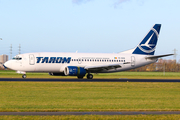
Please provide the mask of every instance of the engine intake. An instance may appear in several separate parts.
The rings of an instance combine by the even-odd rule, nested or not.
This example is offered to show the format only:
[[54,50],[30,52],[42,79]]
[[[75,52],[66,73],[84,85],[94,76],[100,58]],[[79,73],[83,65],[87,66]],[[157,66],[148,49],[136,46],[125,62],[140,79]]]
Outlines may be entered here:
[[82,67],[72,66],[69,66],[65,67],[64,73],[65,75],[74,76],[85,76],[86,72],[86,70]]

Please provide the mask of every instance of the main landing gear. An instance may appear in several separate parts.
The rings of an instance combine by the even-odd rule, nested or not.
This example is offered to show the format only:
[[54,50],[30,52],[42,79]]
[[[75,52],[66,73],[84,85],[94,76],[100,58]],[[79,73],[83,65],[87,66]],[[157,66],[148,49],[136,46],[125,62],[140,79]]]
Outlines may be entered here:
[[93,75],[88,73],[87,75],[87,79],[92,79],[93,77]]
[[[87,79],[93,79],[93,75],[88,73],[87,75]],[[84,76],[78,76],[77,75],[78,79],[83,79]]]
[[26,74],[23,74],[22,77],[23,78],[25,79],[27,77]]
[[84,76],[78,76],[77,75],[78,79],[83,79]]

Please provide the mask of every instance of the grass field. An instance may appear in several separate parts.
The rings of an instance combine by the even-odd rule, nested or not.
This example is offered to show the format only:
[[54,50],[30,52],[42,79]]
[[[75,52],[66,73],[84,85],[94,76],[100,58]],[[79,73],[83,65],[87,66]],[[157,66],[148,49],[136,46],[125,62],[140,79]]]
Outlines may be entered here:
[[145,83],[117,82],[102,82],[104,83],[98,82],[79,82],[81,83],[75,82],[0,82],[0,97],[1,95],[0,104],[0,111],[175,111],[173,110],[180,111],[180,83]]
[[0,120],[1,119],[14,120],[55,120],[53,119],[58,120],[75,120],[73,119],[82,120],[178,120],[180,119],[180,115],[111,115],[113,116],[109,115],[104,115],[106,116],[100,115],[87,115],[77,116],[71,115],[67,115],[65,116],[1,116]]
[[[180,73],[178,72],[164,72],[166,73],[160,72],[119,72],[115,73],[106,73],[94,74],[94,78],[106,79],[111,78],[117,79],[121,78],[125,78],[142,79],[180,79]],[[76,79],[78,77],[74,76],[51,76],[47,73],[27,73],[27,78],[57,78],[55,79],[60,78],[66,78],[64,79],[72,78]],[[18,74],[14,71],[6,70],[0,70],[0,77],[3,78],[22,78],[22,74]],[[84,78],[86,78],[85,76]]]
[[[122,82],[118,83],[112,82],[79,82],[81,83],[73,82],[0,82],[0,112],[11,111],[17,111],[15,112],[24,111],[89,111],[180,111],[180,83],[140,83]],[[124,120],[128,119],[135,120],[142,119],[147,120],[158,119],[165,120],[169,119],[174,120],[180,119],[180,115],[111,115],[104,115],[106,116],[98,115],[83,115],[79,116],[69,115],[64,116],[0,116],[0,119],[6,119],[11,120],[18,119],[26,119],[30,120],[35,119],[41,120],[50,119],[63,119],[61,120],[78,119],[106,120],[117,119]],[[167,73],[163,74],[162,72],[118,72],[120,73],[100,74],[95,74],[93,78],[127,78],[142,79],[147,78],[158,79],[180,79],[180,73]],[[75,77],[70,77],[50,76],[46,73],[27,73],[28,78],[77,78]],[[21,78],[21,74],[18,74],[13,71],[0,71],[0,78]]]

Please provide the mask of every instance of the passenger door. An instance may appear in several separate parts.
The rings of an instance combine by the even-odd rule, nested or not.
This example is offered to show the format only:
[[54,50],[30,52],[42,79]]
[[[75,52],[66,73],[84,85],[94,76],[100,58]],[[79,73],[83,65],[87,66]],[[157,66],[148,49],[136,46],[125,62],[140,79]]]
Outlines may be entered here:
[[134,67],[135,67],[135,57],[133,56],[131,56],[131,66]]
[[35,63],[35,58],[33,54],[30,54],[29,57],[29,63],[30,65],[34,65]]

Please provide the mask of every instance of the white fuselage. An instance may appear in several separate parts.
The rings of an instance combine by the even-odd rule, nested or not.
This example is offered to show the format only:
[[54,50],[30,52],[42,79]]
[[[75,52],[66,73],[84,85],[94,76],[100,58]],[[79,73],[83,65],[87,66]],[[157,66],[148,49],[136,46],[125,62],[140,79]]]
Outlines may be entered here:
[[143,66],[157,61],[157,59],[153,59],[153,60],[144,58],[148,55],[125,54],[121,53],[123,54],[117,53],[119,54],[112,53],[114,54],[94,53],[67,53],[49,52],[45,52],[41,53],[29,53],[17,55],[16,58],[22,58],[20,59],[13,59],[7,62],[6,64],[10,69],[22,72],[64,72],[65,67],[70,66],[76,66],[80,67],[93,66],[107,65],[116,64],[121,64],[122,67],[107,70],[105,69],[98,72],[99,73],[117,72],[122,71],[128,70]]

